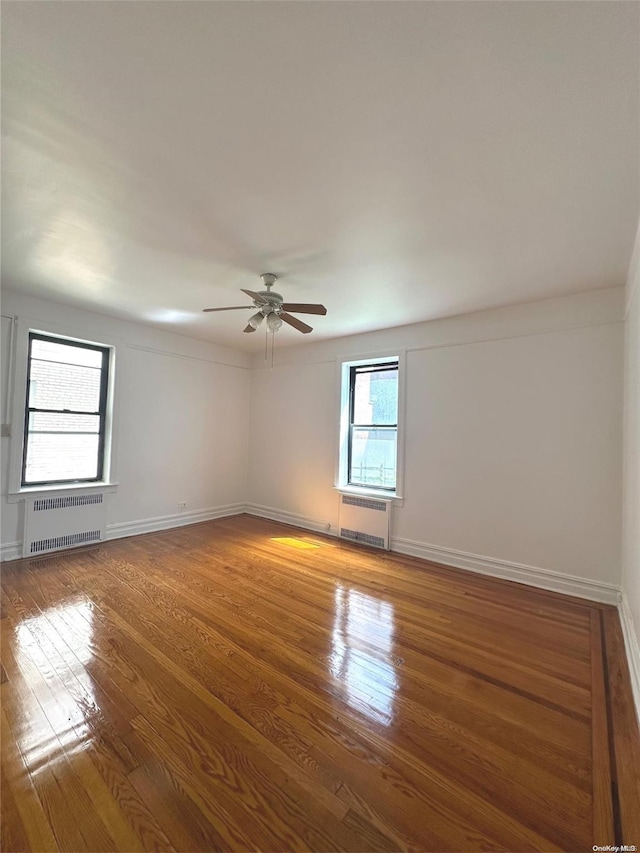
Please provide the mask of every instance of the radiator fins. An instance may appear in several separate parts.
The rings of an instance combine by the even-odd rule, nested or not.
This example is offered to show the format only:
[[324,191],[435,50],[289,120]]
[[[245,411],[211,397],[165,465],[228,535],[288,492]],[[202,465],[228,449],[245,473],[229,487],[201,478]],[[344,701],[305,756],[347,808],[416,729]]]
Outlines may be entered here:
[[30,548],[30,554],[36,554],[42,552],[83,544],[100,541],[100,530],[93,530],[84,532],[65,535],[52,538],[43,539],[32,542]]
[[348,505],[385,512],[387,508],[387,504],[383,501],[373,499],[343,495],[342,498],[342,503]]
[[67,496],[61,497],[52,497],[33,500],[33,511],[40,511],[97,504],[103,503],[103,493],[95,493],[97,494]]
[[385,538],[344,528],[340,528],[340,536],[346,539],[384,549],[386,549]]

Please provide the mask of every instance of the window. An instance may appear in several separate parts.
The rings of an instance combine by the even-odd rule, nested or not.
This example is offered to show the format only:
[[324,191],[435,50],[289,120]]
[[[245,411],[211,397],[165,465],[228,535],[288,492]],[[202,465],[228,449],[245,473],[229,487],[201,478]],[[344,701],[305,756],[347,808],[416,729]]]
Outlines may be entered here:
[[383,362],[365,363],[356,363],[349,365],[349,413],[346,485],[395,492],[397,483],[398,431],[398,360],[388,360]]
[[104,471],[110,348],[36,333],[30,331],[28,347],[27,387],[21,484],[27,486],[102,481]]

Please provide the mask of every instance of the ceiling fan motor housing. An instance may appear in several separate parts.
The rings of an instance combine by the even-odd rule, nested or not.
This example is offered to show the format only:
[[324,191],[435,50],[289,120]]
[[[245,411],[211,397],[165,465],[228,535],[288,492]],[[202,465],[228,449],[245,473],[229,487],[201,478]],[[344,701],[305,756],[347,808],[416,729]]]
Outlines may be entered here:
[[266,315],[273,312],[279,313],[283,302],[283,297],[278,293],[267,291],[263,291],[258,294],[265,300],[266,304],[254,302],[254,305]]

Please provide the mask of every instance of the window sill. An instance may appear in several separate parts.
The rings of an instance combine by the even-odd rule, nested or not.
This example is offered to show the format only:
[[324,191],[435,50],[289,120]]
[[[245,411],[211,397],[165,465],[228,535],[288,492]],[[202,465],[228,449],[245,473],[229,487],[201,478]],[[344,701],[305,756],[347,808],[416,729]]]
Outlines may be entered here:
[[47,486],[27,487],[14,492],[9,492],[6,498],[7,502],[12,503],[16,503],[26,499],[55,496],[62,497],[80,492],[95,491],[101,491],[105,493],[115,493],[118,487],[118,483],[92,482],[65,485],[57,484]]
[[404,502],[404,498],[396,493],[375,489],[369,489],[362,487],[337,485],[332,487],[340,493],[363,497],[376,498],[380,500],[390,500],[397,506],[403,506]]

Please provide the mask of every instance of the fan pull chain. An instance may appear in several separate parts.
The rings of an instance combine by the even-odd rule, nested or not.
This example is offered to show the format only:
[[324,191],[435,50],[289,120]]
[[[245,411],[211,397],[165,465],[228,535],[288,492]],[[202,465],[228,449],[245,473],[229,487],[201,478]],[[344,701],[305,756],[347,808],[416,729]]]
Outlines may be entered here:
[[265,322],[265,354],[264,359],[266,364],[267,363],[268,357],[268,328]]
[[272,335],[271,350],[271,370],[273,370],[274,362],[274,357],[275,335],[275,331],[270,334]]

